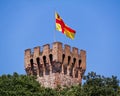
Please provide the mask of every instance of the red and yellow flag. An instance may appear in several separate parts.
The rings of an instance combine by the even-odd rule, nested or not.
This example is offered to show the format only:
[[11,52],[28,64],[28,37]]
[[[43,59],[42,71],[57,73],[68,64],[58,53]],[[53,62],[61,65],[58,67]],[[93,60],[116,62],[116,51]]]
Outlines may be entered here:
[[56,25],[56,30],[60,31],[64,34],[71,39],[74,39],[75,35],[76,32],[74,32],[76,31],[67,26],[57,12],[56,14],[55,12]]

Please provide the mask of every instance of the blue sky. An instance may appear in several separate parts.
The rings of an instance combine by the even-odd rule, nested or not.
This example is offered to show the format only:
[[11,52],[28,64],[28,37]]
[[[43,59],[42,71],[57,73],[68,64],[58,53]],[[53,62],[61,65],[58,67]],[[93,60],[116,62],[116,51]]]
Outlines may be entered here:
[[[108,76],[114,75],[118,77],[119,80],[120,78],[120,23],[120,0],[0,0],[0,75],[5,74],[12,74],[13,72],[17,72],[20,74],[25,74],[24,67],[24,50],[28,48],[33,48],[36,46],[41,46],[48,43],[51,44],[54,42],[54,32],[56,35],[56,40],[61,42],[64,44],[68,44],[74,47],[76,47],[80,49],[83,49],[87,51],[87,69],[85,74],[86,74],[91,71],[94,71],[101,75]],[[56,10],[67,25],[68,25],[75,30],[76,30],[76,35],[74,40],[72,40],[66,37],[66,36],[55,30],[55,21],[54,14]]]

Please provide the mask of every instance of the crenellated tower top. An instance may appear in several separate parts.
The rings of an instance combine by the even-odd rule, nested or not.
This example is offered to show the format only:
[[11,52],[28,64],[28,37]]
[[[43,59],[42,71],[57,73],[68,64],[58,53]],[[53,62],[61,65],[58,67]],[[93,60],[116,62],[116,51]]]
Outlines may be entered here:
[[39,81],[43,86],[48,87],[55,88],[59,85],[62,87],[74,85],[79,84],[81,84],[82,77],[86,69],[86,51],[84,50],[80,50],[79,52],[78,48],[72,47],[72,49],[69,45],[65,44],[63,48],[63,44],[60,42],[54,42],[52,45],[52,49],[49,44],[43,45],[43,47],[34,47],[34,51],[32,53],[31,49],[26,49],[25,52],[24,60],[25,62],[24,64],[26,72],[29,75],[33,75],[37,76],[37,81]]

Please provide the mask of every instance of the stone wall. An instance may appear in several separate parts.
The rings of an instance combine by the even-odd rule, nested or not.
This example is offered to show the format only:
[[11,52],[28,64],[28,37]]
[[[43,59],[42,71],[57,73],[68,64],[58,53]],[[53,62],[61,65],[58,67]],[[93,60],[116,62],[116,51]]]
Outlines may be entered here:
[[42,50],[39,49],[42,47],[35,47],[33,52],[31,52],[31,49],[26,49],[25,52],[24,61],[26,73],[29,75],[33,75],[37,76],[37,82],[38,80],[41,84],[42,85],[46,87],[56,88],[59,85],[63,87],[65,86],[69,86],[79,84],[81,83],[82,77],[86,69],[86,51],[82,50],[79,52],[78,48],[73,47],[71,52],[71,47],[65,43],[64,48],[61,42],[55,42],[52,44],[52,48],[51,49],[49,44],[44,45]]

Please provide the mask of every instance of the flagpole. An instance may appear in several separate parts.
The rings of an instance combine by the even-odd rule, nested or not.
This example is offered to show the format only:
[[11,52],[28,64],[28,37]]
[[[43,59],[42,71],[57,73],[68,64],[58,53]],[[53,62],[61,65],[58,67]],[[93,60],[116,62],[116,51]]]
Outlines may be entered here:
[[54,19],[55,28],[54,35],[54,42],[56,42],[56,19],[55,14],[56,16],[56,12],[55,10]]
[[56,42],[56,31],[54,31],[54,42]]

